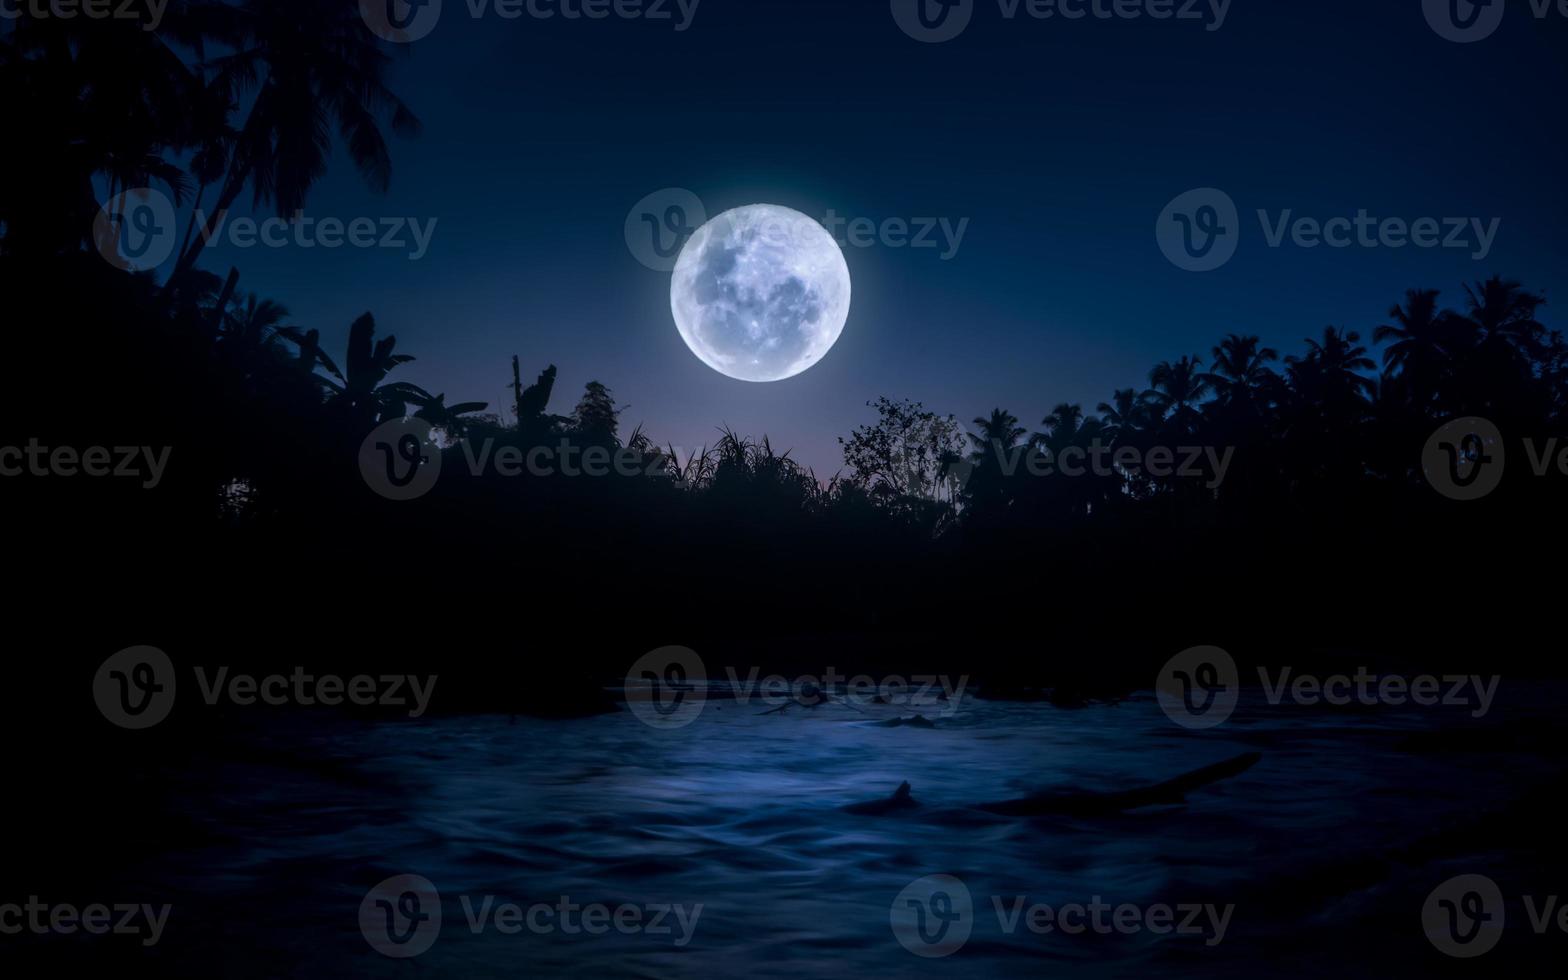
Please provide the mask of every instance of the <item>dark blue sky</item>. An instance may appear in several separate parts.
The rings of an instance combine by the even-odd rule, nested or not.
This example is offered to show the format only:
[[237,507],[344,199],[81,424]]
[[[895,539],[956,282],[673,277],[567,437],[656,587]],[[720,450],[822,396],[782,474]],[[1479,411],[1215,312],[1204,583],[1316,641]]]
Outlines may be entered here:
[[[1207,350],[1227,331],[1253,332],[1288,353],[1330,323],[1370,332],[1407,286],[1442,286],[1457,303],[1459,282],[1501,272],[1557,297],[1564,279],[1567,155],[1561,100],[1568,67],[1568,19],[1536,20],[1519,0],[1493,38],[1462,46],[1436,36],[1416,0],[1234,0],[1220,31],[1181,21],[1003,19],[996,0],[980,0],[963,35],[945,44],[917,44],[897,29],[885,0],[703,0],[686,32],[666,22],[469,19],[463,0],[447,0],[439,26],[398,63],[393,85],[425,120],[422,138],[395,142],[393,190],[383,197],[366,191],[341,152],[308,203],[310,215],[438,218],[429,254],[414,263],[398,250],[211,248],[207,266],[239,265],[243,286],[281,300],[340,350],[352,318],[368,309],[417,361],[397,375],[458,399],[501,401],[514,352],[530,377],[551,361],[561,369],[552,410],[569,413],[587,380],[603,380],[629,408],[622,419],[684,449],[712,441],[720,423],[788,447],[825,477],[842,466],[835,439],[873,416],[863,403],[881,394],[915,399],[966,420],[1001,404],[1033,428],[1055,402],[1079,401],[1090,411],[1115,388],[1143,384],[1154,361]],[[959,253],[942,262],[939,249],[845,248],[855,296],[844,336],[821,364],[786,382],[749,385],[704,367],[681,343],[668,308],[668,277],[639,265],[622,238],[628,208],[649,193],[672,185],[696,192],[711,213],[764,200],[820,216],[969,219]],[[1472,217],[1502,222],[1491,256],[1477,263],[1466,250],[1266,247],[1256,210],[1305,216]],[[1176,269],[1156,247],[1154,222],[1177,194],[1204,185],[1226,190],[1241,209],[1241,241],[1234,261],[1206,275]]]

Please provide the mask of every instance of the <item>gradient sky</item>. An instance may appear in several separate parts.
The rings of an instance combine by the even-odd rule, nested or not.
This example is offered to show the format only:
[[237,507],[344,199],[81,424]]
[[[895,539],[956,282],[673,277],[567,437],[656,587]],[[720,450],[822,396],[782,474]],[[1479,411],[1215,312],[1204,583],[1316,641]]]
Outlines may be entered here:
[[[514,352],[530,378],[549,362],[561,369],[551,410],[566,415],[589,379],[604,381],[624,405],[623,433],[641,421],[655,439],[686,449],[712,442],[721,423],[772,440],[827,477],[843,465],[835,439],[874,416],[864,403],[880,395],[916,399],[966,420],[1003,405],[1032,427],[1060,400],[1093,408],[1116,388],[1144,384],[1153,362],[1208,350],[1225,332],[1253,332],[1289,353],[1329,323],[1371,332],[1407,286],[1441,286],[1455,303],[1460,282],[1502,272],[1556,297],[1565,278],[1568,149],[1560,100],[1568,87],[1568,19],[1535,20],[1519,0],[1495,37],[1469,46],[1444,41],[1426,25],[1419,0],[1234,0],[1221,30],[1190,22],[1004,19],[995,0],[979,0],[967,32],[947,44],[917,44],[897,29],[885,0],[702,0],[688,31],[643,20],[471,20],[463,0],[447,0],[439,26],[399,60],[392,83],[426,123],[420,139],[394,142],[394,185],[385,197],[366,191],[341,151],[306,208],[311,216],[438,218],[429,255],[412,263],[400,251],[212,246],[203,264],[241,267],[241,287],[278,299],[340,351],[353,318],[368,309],[417,361],[393,375],[459,399],[502,401]],[[969,219],[959,253],[943,262],[940,249],[846,248],[855,297],[843,338],[819,365],[786,382],[750,385],[715,374],[683,346],[668,310],[668,276],[639,265],[622,238],[628,209],[650,192],[674,185],[697,193],[710,214],[754,201],[781,204],[815,216]],[[1320,220],[1341,216],[1502,218],[1493,254],[1480,263],[1461,250],[1265,247],[1255,211],[1288,209]],[[1215,273],[1186,273],[1165,260],[1154,239],[1156,217],[1177,194],[1203,185],[1225,189],[1241,208],[1243,235],[1236,258]]]

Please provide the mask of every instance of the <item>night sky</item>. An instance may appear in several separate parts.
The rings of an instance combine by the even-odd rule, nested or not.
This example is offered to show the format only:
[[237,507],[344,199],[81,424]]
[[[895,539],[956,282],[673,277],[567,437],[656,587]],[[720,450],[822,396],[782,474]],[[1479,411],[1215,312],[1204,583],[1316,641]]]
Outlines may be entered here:
[[[341,150],[307,207],[311,216],[438,218],[429,254],[411,263],[401,250],[211,247],[203,264],[242,269],[241,287],[281,301],[340,352],[351,320],[368,309],[417,361],[393,376],[460,400],[502,401],[514,352],[529,379],[549,362],[561,369],[551,410],[568,414],[587,380],[602,380],[626,406],[622,434],[641,421],[656,440],[685,450],[714,440],[719,424],[771,438],[827,477],[842,466],[835,438],[874,416],[864,403],[880,395],[915,399],[965,420],[1003,405],[1034,429],[1055,402],[1080,401],[1089,413],[1117,387],[1143,385],[1154,362],[1207,351],[1226,332],[1256,333],[1288,353],[1330,323],[1370,332],[1408,286],[1438,286],[1457,304],[1459,282],[1501,272],[1557,298],[1565,278],[1564,111],[1568,18],[1535,19],[1520,0],[1491,39],[1463,46],[1438,37],[1418,2],[1234,0],[1221,30],[1181,21],[1004,19],[996,0],[978,0],[969,29],[949,43],[919,44],[898,30],[885,0],[702,0],[687,31],[667,21],[469,18],[464,0],[447,0],[438,27],[399,59],[392,84],[425,121],[421,138],[394,141],[393,189],[383,197],[366,190]],[[713,213],[765,201],[816,216],[968,220],[958,253],[944,262],[941,248],[846,247],[854,302],[842,339],[820,364],[787,382],[751,385],[709,370],[684,347],[670,316],[667,277],[636,262],[622,235],[629,208],[666,186],[691,189]],[[1257,209],[1325,219],[1341,216],[1502,218],[1491,256],[1476,262],[1468,249],[1266,248]],[[1237,257],[1212,273],[1183,272],[1164,258],[1153,235],[1157,216],[1177,194],[1208,185],[1228,191],[1242,213]]]

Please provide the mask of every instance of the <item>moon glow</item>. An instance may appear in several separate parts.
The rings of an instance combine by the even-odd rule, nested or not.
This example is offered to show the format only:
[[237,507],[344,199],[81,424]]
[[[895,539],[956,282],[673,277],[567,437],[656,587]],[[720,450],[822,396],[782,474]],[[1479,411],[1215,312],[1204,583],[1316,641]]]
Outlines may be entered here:
[[797,375],[818,362],[839,338],[848,316],[852,288],[847,265],[838,244],[818,222],[795,210],[759,203],[723,212],[699,228],[685,244],[671,277],[671,309],[681,337],[696,356],[711,368],[734,379],[756,382],[778,381]]

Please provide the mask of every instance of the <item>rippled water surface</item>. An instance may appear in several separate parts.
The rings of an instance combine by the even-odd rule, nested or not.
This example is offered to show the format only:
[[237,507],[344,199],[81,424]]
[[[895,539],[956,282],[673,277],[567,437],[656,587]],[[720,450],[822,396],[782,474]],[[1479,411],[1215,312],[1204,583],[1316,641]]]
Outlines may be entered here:
[[[695,976],[822,977],[1256,974],[1260,964],[1304,974],[1380,972],[1386,949],[1423,948],[1419,905],[1435,883],[1484,859],[1503,876],[1512,861],[1507,841],[1450,841],[1443,833],[1557,772],[1555,759],[1505,739],[1508,751],[1452,751],[1435,729],[1474,725],[1461,708],[1327,710],[1273,707],[1249,697],[1227,725],[1199,733],[1171,724],[1152,697],[1068,711],[1037,703],[997,703],[969,698],[921,709],[935,727],[883,727],[910,707],[832,705],[763,715],[766,705],[714,699],[689,727],[657,732],[626,712],[567,722],[488,716],[394,721],[271,718],[213,745],[207,763],[178,766],[165,796],[185,825],[180,846],[130,870],[126,881],[175,905],[169,940],[156,951],[168,970],[235,975]],[[1028,903],[1234,904],[1224,941],[1209,946],[1202,937],[1005,932],[994,904],[1012,907],[1019,895]],[[1155,782],[1250,750],[1263,756],[1249,772],[1192,793],[1185,804],[1091,818],[1004,819],[971,807],[1044,789],[1115,790]],[[472,932],[464,909],[502,903],[702,904],[691,935]],[[411,962],[380,957],[360,934],[358,907],[372,885],[399,873],[426,876],[441,893],[444,922],[433,947]],[[910,882],[935,873],[958,877],[974,899],[971,937],[951,958],[922,959],[899,945],[889,911]],[[921,806],[880,817],[844,813],[842,806],[886,796],[906,779]],[[1491,726],[1528,725],[1536,713],[1522,707]]]

